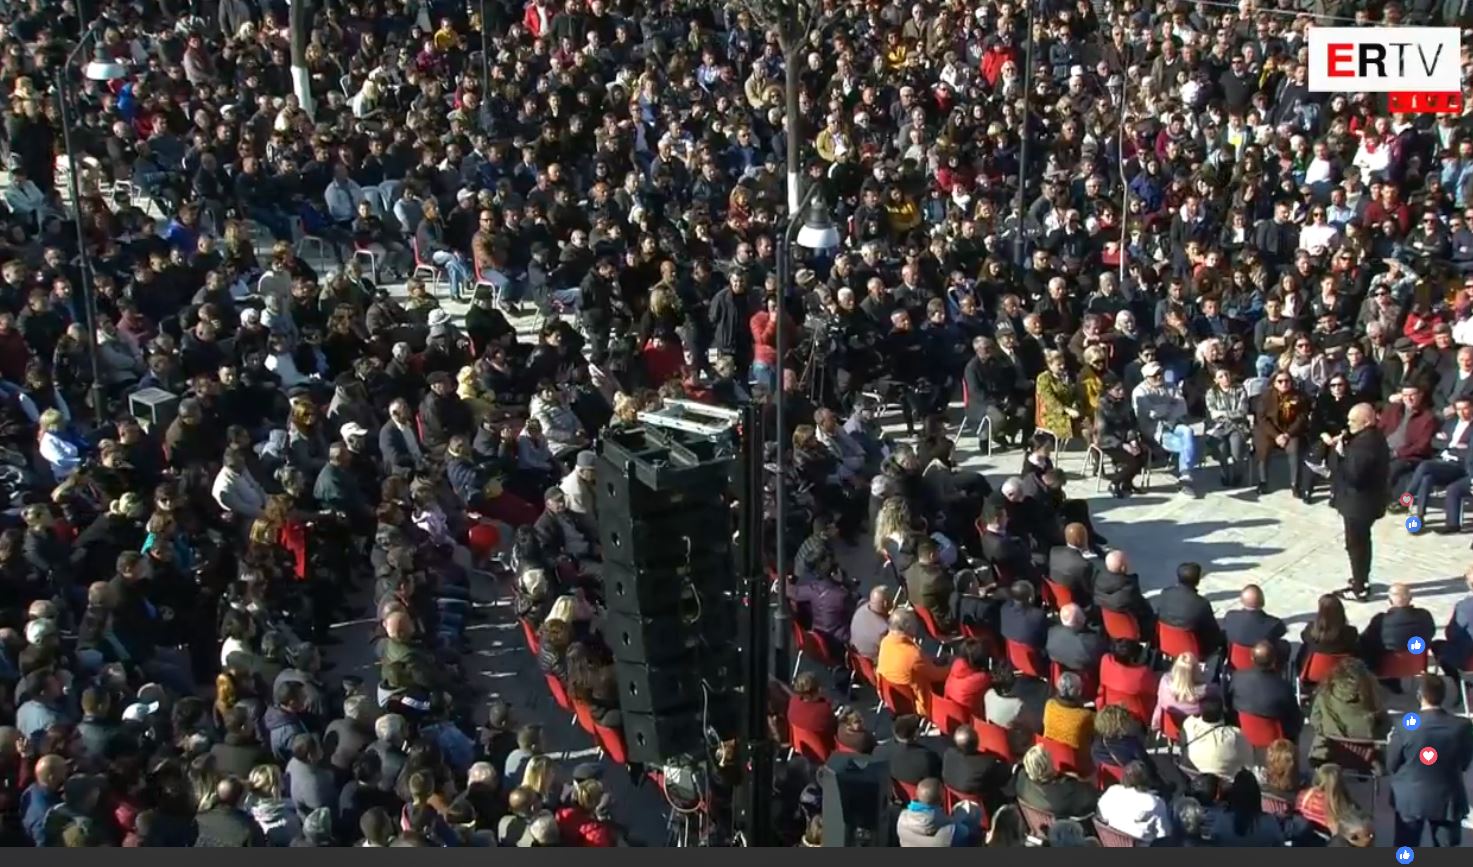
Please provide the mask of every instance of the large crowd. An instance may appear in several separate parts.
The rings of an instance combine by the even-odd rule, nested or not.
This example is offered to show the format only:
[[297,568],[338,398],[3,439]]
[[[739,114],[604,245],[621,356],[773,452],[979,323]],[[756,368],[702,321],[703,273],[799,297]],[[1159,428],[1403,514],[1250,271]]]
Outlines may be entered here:
[[[794,748],[771,803],[782,843],[820,845],[822,779],[859,755],[886,758],[896,794],[889,829],[900,845],[1373,845],[1376,790],[1352,794],[1356,778],[1387,779],[1397,845],[1459,843],[1473,730],[1454,710],[1473,647],[1473,600],[1443,629],[1396,584],[1385,612],[1357,632],[1339,597],[1372,598],[1369,526],[1388,510],[1414,512],[1429,532],[1462,533],[1473,459],[1473,129],[1465,117],[1389,115],[1375,95],[1308,92],[1304,31],[1315,23],[1473,24],[1459,3],[935,0],[800,3],[804,37],[785,58],[769,5],[630,0],[310,2],[297,71],[285,2],[0,2],[0,101],[6,174],[0,218],[0,483],[9,502],[0,533],[0,842],[39,846],[607,846],[635,843],[605,778],[623,756],[619,694],[602,618],[594,448],[670,398],[765,407],[766,439],[784,441],[785,496],[766,511],[787,529],[782,576],[808,666],[771,690],[771,737]],[[1072,448],[1123,498],[1164,472],[1190,497],[1283,484],[1309,504],[1324,487],[1345,521],[1350,586],[1324,597],[1296,647],[1255,586],[1221,622],[1197,589],[1203,569],[1182,563],[1177,585],[1146,601],[1124,550],[1110,548],[1054,460]],[[553,699],[573,711],[604,759],[567,768],[537,726],[471,686],[468,630],[509,600]],[[837,251],[793,250],[792,286],[778,282],[791,183],[818,186],[842,241]],[[723,751],[702,808],[720,838],[740,768]],[[958,448],[1020,453],[1017,475],[991,480],[960,467]],[[1421,727],[1392,731],[1384,702],[1391,690],[1419,699]],[[372,648],[343,648],[336,621],[372,620]],[[840,567],[856,543],[881,582]],[[1358,444],[1379,429],[1388,459],[1367,463]],[[785,64],[797,65],[797,116],[786,117]],[[369,677],[330,675],[337,661],[367,657]],[[1439,641],[1408,661],[1407,637]]]

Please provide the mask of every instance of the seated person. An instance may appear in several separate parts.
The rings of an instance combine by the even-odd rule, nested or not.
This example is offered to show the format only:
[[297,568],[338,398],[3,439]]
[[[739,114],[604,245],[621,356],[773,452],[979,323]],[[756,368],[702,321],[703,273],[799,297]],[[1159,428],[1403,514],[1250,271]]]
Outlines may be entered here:
[[1145,763],[1152,790],[1162,791],[1164,787],[1156,771],[1145,742],[1144,726],[1124,705],[1110,704],[1099,710],[1094,719],[1095,738],[1091,750],[1091,758],[1096,765],[1103,765],[1123,769],[1136,762]]
[[830,702],[822,695],[818,680],[811,672],[802,672],[794,679],[792,693],[787,706],[786,718],[792,727],[816,734],[822,737],[832,737],[838,728]]
[[1414,605],[1411,589],[1404,583],[1391,584],[1388,592],[1389,608],[1373,616],[1360,637],[1360,654],[1374,670],[1379,660],[1390,651],[1407,651],[1409,640],[1414,637],[1422,639],[1424,651],[1436,631],[1435,621],[1427,610]]
[[1046,702],[1043,715],[1043,736],[1068,746],[1078,751],[1088,748],[1093,736],[1093,711],[1084,707],[1083,682],[1079,675],[1072,672],[1064,672],[1057,680],[1055,697]]
[[982,715],[985,696],[992,683],[991,673],[988,669],[989,655],[983,642],[974,638],[967,638],[961,643],[949,669],[943,692],[945,696],[975,715]]
[[948,789],[980,800],[991,814],[1002,805],[1004,788],[1009,781],[1010,767],[991,754],[978,751],[978,734],[970,724],[961,724],[953,734],[953,744],[943,755],[941,780]]
[[941,772],[941,757],[918,740],[924,720],[915,714],[904,714],[896,718],[893,727],[893,738],[880,749],[877,756],[889,762],[890,775],[894,779],[908,785],[914,785],[926,778],[939,776]]
[[1004,640],[1023,644],[1042,653],[1047,644],[1048,620],[1046,614],[1036,603],[1036,590],[1030,582],[1020,580],[1013,583],[1008,590],[1009,601],[1002,606],[1000,617],[1000,630]]
[[583,573],[597,575],[601,569],[599,536],[598,529],[587,516],[574,512],[568,508],[566,494],[558,487],[549,487],[545,493],[545,509],[533,526],[542,556],[551,560],[571,562]]
[[1060,622],[1049,629],[1045,650],[1050,660],[1067,670],[1087,674],[1086,680],[1093,681],[1100,661],[1108,648],[1108,640],[1103,636],[1089,629],[1085,612],[1079,605],[1070,603],[1059,609]]
[[849,752],[864,755],[871,755],[878,746],[878,742],[867,726],[861,713],[856,709],[848,708],[838,718],[837,732],[835,737],[837,752]]
[[924,655],[916,640],[919,629],[919,622],[914,612],[907,609],[897,609],[890,614],[888,634],[882,639],[876,665],[876,673],[894,686],[909,687],[914,694],[917,711],[923,715],[928,713],[929,695],[945,681],[948,669]]
[[1191,632],[1196,639],[1200,656],[1215,670],[1213,659],[1222,646],[1222,634],[1210,603],[1198,590],[1203,574],[1202,568],[1198,563],[1186,562],[1177,567],[1177,585],[1163,590],[1155,599],[1154,606],[1159,623]]
[[1170,811],[1166,803],[1156,791],[1147,761],[1138,760],[1125,765],[1120,782],[1107,788],[1098,799],[1096,813],[1098,819],[1109,827],[1149,844],[1160,838],[1169,836],[1172,825]]
[[1096,810],[1097,794],[1093,786],[1071,775],[1059,773],[1049,752],[1042,745],[1036,745],[1027,750],[1013,780],[1014,790],[1019,801],[1034,809],[1046,812],[1057,818],[1078,818],[1092,815]]
[[1114,549],[1105,554],[1102,568],[1096,572],[1094,580],[1094,602],[1097,609],[1129,614],[1134,617],[1141,637],[1148,640],[1156,634],[1156,614],[1141,591],[1139,576],[1132,572],[1128,557],[1122,549]]
[[1271,641],[1263,640],[1252,648],[1253,668],[1245,671],[1235,671],[1228,684],[1228,702],[1236,714],[1249,714],[1280,722],[1285,737],[1296,742],[1303,724],[1303,716],[1293,685],[1284,678],[1279,668],[1277,649]]
[[1210,774],[1220,778],[1230,778],[1253,763],[1253,750],[1240,730],[1227,721],[1223,700],[1215,694],[1208,694],[1201,698],[1199,715],[1186,718],[1182,728],[1185,755],[1191,766],[1203,774]]
[[918,541],[916,548],[917,561],[907,569],[904,575],[908,596],[913,605],[924,608],[930,613],[938,629],[947,634],[952,628],[953,594],[955,590],[954,580],[948,568],[940,562],[940,548],[933,539],[926,537]]

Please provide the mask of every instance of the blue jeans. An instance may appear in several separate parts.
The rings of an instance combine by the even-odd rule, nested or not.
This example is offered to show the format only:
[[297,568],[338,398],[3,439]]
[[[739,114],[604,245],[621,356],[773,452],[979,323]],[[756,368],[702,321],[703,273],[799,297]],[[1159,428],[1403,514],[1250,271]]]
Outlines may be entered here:
[[455,253],[444,251],[439,251],[432,254],[432,262],[445,270],[453,297],[460,298],[463,288],[471,279],[471,273],[465,261]]
[[1184,424],[1179,424],[1172,428],[1161,433],[1161,446],[1170,452],[1178,455],[1179,475],[1187,476],[1196,463],[1197,447],[1195,436],[1189,426]]
[[765,385],[770,390],[774,388],[775,378],[775,371],[773,367],[765,363],[758,361],[753,361],[751,368],[751,383]]

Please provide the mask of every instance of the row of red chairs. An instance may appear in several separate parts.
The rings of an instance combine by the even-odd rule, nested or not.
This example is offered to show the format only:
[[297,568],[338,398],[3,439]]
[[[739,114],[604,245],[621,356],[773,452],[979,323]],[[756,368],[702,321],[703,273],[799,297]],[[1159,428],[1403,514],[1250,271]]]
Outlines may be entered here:
[[[550,694],[559,708],[573,715],[573,721],[592,738],[599,750],[617,764],[628,765],[626,746],[621,732],[597,723],[586,703],[574,700],[561,680],[555,674],[545,673],[544,678]],[[524,618],[518,618],[528,650],[535,661],[540,651],[540,642],[535,629],[530,621]]]

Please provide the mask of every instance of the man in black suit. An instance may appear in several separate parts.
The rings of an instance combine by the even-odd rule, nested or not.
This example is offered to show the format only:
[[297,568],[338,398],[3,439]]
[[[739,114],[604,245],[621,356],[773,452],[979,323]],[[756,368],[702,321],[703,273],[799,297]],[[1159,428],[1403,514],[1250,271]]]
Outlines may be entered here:
[[936,753],[919,742],[919,737],[922,721],[918,715],[907,714],[896,718],[893,727],[893,739],[876,750],[875,757],[889,762],[890,774],[893,779],[909,785],[917,784],[923,779],[941,776],[942,760]]
[[1452,409],[1455,414],[1433,438],[1434,457],[1418,463],[1406,487],[1414,498],[1413,513],[1420,519],[1424,519],[1428,500],[1437,488],[1446,488],[1448,492],[1444,526],[1437,529],[1438,534],[1455,533],[1461,530],[1461,501],[1468,491],[1469,478],[1473,476],[1473,394],[1457,397]]
[[1246,713],[1279,721],[1286,738],[1296,743],[1305,720],[1293,687],[1278,670],[1278,652],[1273,642],[1265,640],[1253,645],[1253,669],[1234,672],[1229,682],[1228,701],[1235,713]]
[[1011,522],[1006,500],[1002,492],[987,498],[983,503],[982,516],[984,527],[980,535],[980,544],[983,557],[992,567],[999,581],[1010,583],[1014,580],[1030,580],[1033,573],[1033,563],[1026,538],[1011,533]]
[[978,752],[978,736],[971,725],[963,724],[957,728],[953,735],[953,745],[943,756],[941,778],[945,786],[953,791],[979,799],[990,813],[1000,807],[1003,799],[1003,789],[1009,779],[1009,768],[1001,763],[994,755]]
[[1087,618],[1082,608],[1073,603],[1063,606],[1060,612],[1060,623],[1049,628],[1045,650],[1050,660],[1071,671],[1093,675],[1097,670],[1099,662],[1108,648],[1108,643],[1105,637],[1089,630]]
[[1464,346],[1458,350],[1453,369],[1440,372],[1437,385],[1433,392],[1433,407],[1442,419],[1449,420],[1455,418],[1455,403],[1462,398],[1473,398],[1473,347]]
[[1387,610],[1374,615],[1361,635],[1361,655],[1373,669],[1384,654],[1391,651],[1406,651],[1409,639],[1415,637],[1421,638],[1425,648],[1437,631],[1434,619],[1428,610],[1413,605],[1413,596],[1409,586],[1397,582],[1389,588],[1388,595],[1390,606]]
[[1351,566],[1349,592],[1359,601],[1370,600],[1369,578],[1373,552],[1371,534],[1372,525],[1385,514],[1389,498],[1390,455],[1385,436],[1378,428],[1376,412],[1371,405],[1362,403],[1352,407],[1348,415],[1346,436],[1335,447],[1341,458],[1334,476],[1335,504],[1343,520],[1345,543]]
[[1178,565],[1177,573],[1178,585],[1164,590],[1155,600],[1154,607],[1159,623],[1190,631],[1196,636],[1201,658],[1205,660],[1215,656],[1222,646],[1222,634],[1209,603],[1197,590],[1202,577],[1202,567],[1193,561]]
[[1088,549],[1089,539],[1087,528],[1082,524],[1075,522],[1067,525],[1064,530],[1064,545],[1054,547],[1050,550],[1048,575],[1049,579],[1069,592],[1072,601],[1084,608],[1093,607],[1094,577],[1099,564],[1098,558]]
[[[1387,771],[1391,779],[1391,795],[1395,816],[1394,846],[1418,846],[1422,843],[1424,825],[1431,825],[1433,846],[1458,847],[1462,838],[1462,820],[1468,809],[1468,797],[1463,779],[1473,760],[1473,724],[1442,709],[1447,688],[1442,677],[1433,675],[1421,678],[1419,724],[1411,731],[1397,725],[1393,730],[1387,752]],[[1422,762],[1423,749],[1430,749],[1436,752],[1435,761],[1429,765]]]
[[1275,645],[1280,665],[1289,660],[1289,644],[1285,637],[1287,628],[1281,619],[1266,613],[1263,609],[1265,602],[1263,592],[1257,584],[1245,585],[1240,594],[1240,608],[1229,612],[1223,617],[1222,626],[1225,641],[1229,644],[1251,648],[1265,640]]
[[1042,652],[1047,643],[1048,621],[1045,612],[1035,604],[1035,592],[1033,586],[1025,581],[1015,581],[1008,590],[1009,600],[1002,608],[1000,618],[1000,630],[1005,640],[1019,642]]
[[1141,592],[1139,577],[1131,571],[1128,558],[1124,550],[1116,549],[1106,554],[1102,568],[1096,574],[1094,580],[1094,601],[1097,608],[1133,615],[1140,630],[1141,637],[1148,639],[1155,634],[1156,615],[1153,609]]

